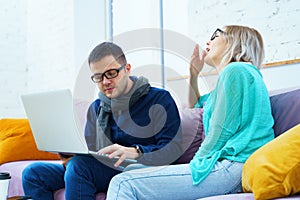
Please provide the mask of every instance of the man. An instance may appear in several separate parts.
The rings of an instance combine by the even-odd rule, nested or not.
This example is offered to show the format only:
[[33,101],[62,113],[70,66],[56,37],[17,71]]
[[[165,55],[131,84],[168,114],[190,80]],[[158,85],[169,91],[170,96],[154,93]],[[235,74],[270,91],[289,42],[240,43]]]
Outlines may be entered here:
[[[110,158],[119,157],[114,166],[118,167],[126,158],[135,159],[140,163],[147,165],[163,165],[176,162],[182,152],[181,147],[181,140],[180,117],[175,102],[167,91],[157,88],[151,87],[146,78],[130,76],[131,69],[131,65],[127,63],[125,55],[120,47],[110,42],[104,42],[94,48],[90,54],[88,59],[91,71],[93,74],[91,78],[97,85],[100,91],[99,98],[91,104],[88,111],[85,132],[86,141],[90,150],[108,154]],[[23,172],[23,187],[26,195],[30,195],[34,199],[53,199],[53,191],[66,187],[65,196],[67,200],[82,199],[86,200],[94,199],[97,192],[106,192],[111,178],[122,172],[115,168],[109,167],[92,156],[76,155],[69,159],[65,165],[45,163],[35,163],[27,167]]]

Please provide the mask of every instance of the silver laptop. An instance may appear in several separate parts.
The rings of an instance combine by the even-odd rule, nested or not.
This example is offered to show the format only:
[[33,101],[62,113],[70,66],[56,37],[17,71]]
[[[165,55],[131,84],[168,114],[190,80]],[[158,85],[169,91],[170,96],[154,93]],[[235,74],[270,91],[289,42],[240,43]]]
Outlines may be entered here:
[[[67,89],[53,91],[21,95],[22,102],[31,127],[34,138],[38,149],[43,151],[52,152],[70,153],[92,155],[99,160],[112,167],[118,158],[109,159],[107,155],[99,154],[95,152],[89,151],[85,140],[83,131],[80,131],[78,120],[73,108],[73,100],[71,91]],[[133,159],[126,159],[118,169],[123,170],[125,166],[138,162]]]

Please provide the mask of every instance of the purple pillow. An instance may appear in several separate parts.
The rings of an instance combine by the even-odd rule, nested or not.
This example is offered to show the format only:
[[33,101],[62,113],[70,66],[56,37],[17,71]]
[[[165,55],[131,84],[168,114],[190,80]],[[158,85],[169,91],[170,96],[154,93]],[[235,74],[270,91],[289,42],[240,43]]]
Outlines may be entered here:
[[202,108],[181,108],[179,109],[181,120],[181,125],[183,138],[183,142],[182,147],[184,151],[183,155],[177,160],[177,163],[189,163],[197,151],[201,144],[203,139],[202,139],[204,132],[202,120],[202,116],[203,110]]
[[281,134],[291,128],[300,123],[300,89],[276,95],[270,97],[271,104],[272,110],[272,114],[274,119],[274,123],[273,130],[274,128],[275,137],[279,136]]

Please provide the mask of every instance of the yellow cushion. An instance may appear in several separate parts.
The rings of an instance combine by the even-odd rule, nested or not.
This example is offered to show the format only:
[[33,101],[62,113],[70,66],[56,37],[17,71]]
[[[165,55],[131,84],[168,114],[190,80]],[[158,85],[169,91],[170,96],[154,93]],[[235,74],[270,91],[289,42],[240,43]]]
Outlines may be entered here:
[[244,192],[253,192],[256,200],[269,199],[287,196],[294,194],[300,191],[300,123],[298,125],[287,131],[262,147],[255,152],[249,158],[245,163],[242,176],[242,183]]
[[31,130],[29,123],[27,119],[1,119],[0,122],[0,165],[7,162],[25,160],[39,160],[37,159],[46,160],[51,160],[58,159],[58,155],[56,154],[40,151],[37,149]]

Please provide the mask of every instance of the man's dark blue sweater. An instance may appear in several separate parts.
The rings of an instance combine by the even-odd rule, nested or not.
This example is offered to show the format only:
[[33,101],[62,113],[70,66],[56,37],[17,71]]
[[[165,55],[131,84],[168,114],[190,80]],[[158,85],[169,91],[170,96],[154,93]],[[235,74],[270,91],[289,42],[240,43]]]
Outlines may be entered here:
[[[121,113],[118,117],[111,115],[109,123],[111,128],[111,137],[112,143],[116,143],[124,146],[131,147],[138,145],[145,154],[137,161],[147,165],[161,165],[174,163],[182,153],[181,145],[182,135],[181,137],[180,118],[176,104],[168,91],[160,89],[151,86],[149,93],[143,96],[133,105],[129,109],[130,116],[127,115],[123,117]],[[99,98],[90,105],[87,116],[87,121],[85,131],[85,135],[89,150],[96,151],[95,145],[98,111],[100,103]]]

